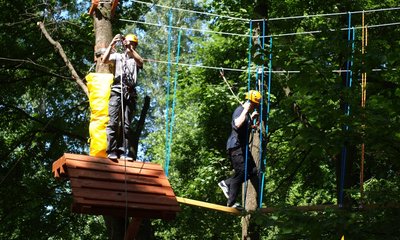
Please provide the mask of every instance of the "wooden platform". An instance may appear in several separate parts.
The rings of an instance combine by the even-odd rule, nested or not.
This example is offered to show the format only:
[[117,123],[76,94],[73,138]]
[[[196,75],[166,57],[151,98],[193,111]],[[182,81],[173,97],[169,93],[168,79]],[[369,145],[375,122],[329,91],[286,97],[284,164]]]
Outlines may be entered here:
[[[105,215],[125,217],[126,211],[128,216],[140,219],[145,218],[174,220],[177,212],[181,211],[174,193],[166,176],[160,165],[152,163],[138,162],[131,162],[118,159],[114,161],[106,158],[65,153],[60,159],[53,163],[53,170],[55,178],[62,178],[70,180],[74,201],[71,205],[71,212],[96,215]],[[125,176],[127,184],[125,186]]]

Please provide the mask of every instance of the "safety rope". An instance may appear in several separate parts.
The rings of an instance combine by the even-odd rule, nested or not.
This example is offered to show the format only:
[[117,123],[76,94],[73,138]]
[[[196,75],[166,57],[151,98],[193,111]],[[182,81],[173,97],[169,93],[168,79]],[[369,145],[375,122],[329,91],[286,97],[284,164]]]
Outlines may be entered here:
[[168,48],[168,69],[167,80],[168,78],[167,85],[167,93],[166,120],[166,134],[165,153],[165,173],[167,178],[168,176],[169,161],[168,152],[168,137],[169,131],[168,133],[169,111],[169,97],[170,73],[170,69],[171,63],[170,65],[171,39],[171,32],[172,12],[172,7],[169,12],[169,29]]
[[[256,84],[256,91],[257,89],[257,82],[258,84],[258,88],[261,94],[260,118],[259,143],[259,172],[258,177],[259,175],[259,180],[257,192],[258,196],[260,196],[261,188],[261,179],[262,159],[262,139],[263,127],[262,123],[263,117],[262,119],[263,107],[263,75],[264,64],[262,64],[260,69],[258,65],[257,64],[257,69],[260,71],[257,71],[256,76],[257,81]],[[258,46],[257,51],[257,56],[259,53],[260,37],[258,37],[258,43],[257,41]],[[264,39],[263,37],[262,44],[262,50],[264,50]],[[258,208],[260,208],[261,198],[258,202]],[[262,59],[264,60],[264,52],[262,55]],[[254,125],[257,122],[253,122]],[[264,30],[263,28],[263,32],[264,34]]]
[[[176,95],[177,82],[178,70],[179,65],[176,65],[175,79],[174,86],[173,102],[172,106],[171,121],[169,134],[170,134],[169,142],[168,157],[168,164],[169,164],[171,149],[172,132],[173,128],[174,112],[175,103]],[[179,32],[179,36],[177,54],[177,64],[179,61],[179,53],[181,38],[181,29]],[[168,166],[165,168],[167,169]],[[165,170],[167,171],[169,170]]]
[[[339,206],[342,207],[343,201],[343,192],[345,176],[345,171],[347,152],[347,147],[342,147],[341,176],[340,193]],[[352,39],[354,43],[354,33],[353,34],[353,40],[351,37],[351,32],[352,28],[351,27],[351,14],[349,11],[348,32],[348,41],[349,43]],[[346,72],[346,88],[351,87],[352,75],[351,70]],[[345,115],[349,115],[350,107],[350,105],[346,102],[344,105],[344,111]],[[347,70],[351,69],[350,68],[350,64],[353,65],[352,61],[347,60]],[[344,130],[348,130],[348,126],[344,126]],[[353,49],[352,50],[352,57],[350,58],[353,58]],[[352,49],[354,46],[352,43]],[[353,32],[354,32],[354,28],[353,27]]]
[[[266,125],[265,134],[266,137],[265,148],[264,152],[260,150],[260,154],[259,178],[261,181],[261,183],[259,183],[260,188],[259,193],[260,191],[259,204],[259,208],[263,207],[262,206],[264,185],[265,169],[266,161],[265,157],[263,162],[262,159],[262,154],[266,155],[268,139],[268,131],[269,111],[269,107],[271,79],[271,72],[269,72],[268,94],[267,101],[267,112],[265,124]],[[261,93],[262,99],[260,123],[262,127],[262,120],[264,97],[263,87],[264,85],[264,75],[263,73],[262,76]],[[272,38],[270,38],[270,45],[269,66],[269,71],[271,71],[272,59]],[[265,35],[265,20],[263,23],[263,36]],[[265,38],[263,37],[262,48],[265,49]],[[260,148],[261,150],[262,143],[261,145],[262,139],[262,133],[261,131],[260,138]],[[264,69],[264,65],[263,63],[262,68],[263,69]],[[264,54],[263,56],[263,61],[264,59]],[[264,70],[262,72],[264,73]]]
[[[361,193],[360,192],[361,199],[363,196],[363,183],[364,173],[365,147],[365,143],[363,142],[361,146],[361,159],[360,180],[360,187]],[[366,53],[365,52],[365,47],[367,46],[368,36],[368,29],[365,25],[364,13],[363,11],[362,18],[362,24],[363,28],[362,33],[362,54]],[[362,73],[362,85],[361,83],[362,91],[362,99],[361,106],[365,109],[366,94],[367,74],[368,73]],[[364,135],[365,125],[366,124],[362,124],[363,133]],[[360,206],[362,209],[363,204],[362,199],[360,202]]]
[[[247,170],[248,156],[248,141],[249,129],[247,126],[246,141],[246,145],[245,164],[245,189],[244,200],[243,213],[245,210],[246,205],[247,187],[247,174],[248,168]],[[252,21],[250,21],[249,26],[250,31],[249,36],[250,34],[249,41],[249,55],[248,80],[248,93],[249,95],[250,87],[251,69],[251,41],[252,25]],[[248,97],[248,102],[250,101],[250,97]],[[246,123],[247,125],[248,127],[248,123]]]
[[126,236],[127,229],[128,209],[128,201],[127,186],[127,182],[126,161],[126,147],[127,149],[125,138],[126,140],[125,131],[125,122],[124,101],[124,90],[123,81],[125,76],[126,64],[127,53],[127,49],[126,47],[124,56],[125,58],[125,62],[121,54],[120,75],[120,81],[121,91],[120,95],[121,101],[121,117],[122,137],[124,153],[125,158],[124,165],[124,171],[125,191],[125,205],[126,203],[125,210],[125,222],[124,226],[125,226],[124,236]]
[[226,79],[224,75],[224,70],[221,66],[220,73],[223,79],[227,85],[230,90],[232,94],[241,106],[242,105],[244,104],[238,99],[238,98],[233,91],[231,86],[227,80]]
[[[269,65],[269,71],[268,88],[267,107],[266,126],[265,134],[266,138],[265,149],[265,154],[267,150],[268,138],[269,123],[270,105],[271,85],[272,71],[272,51],[273,41],[271,36],[270,39],[270,46]],[[264,186],[265,172],[266,161],[266,157],[264,157],[263,173],[262,180],[262,186]],[[262,203],[263,189],[263,187],[261,191],[260,204]],[[263,155],[266,156],[266,155],[267,154]]]

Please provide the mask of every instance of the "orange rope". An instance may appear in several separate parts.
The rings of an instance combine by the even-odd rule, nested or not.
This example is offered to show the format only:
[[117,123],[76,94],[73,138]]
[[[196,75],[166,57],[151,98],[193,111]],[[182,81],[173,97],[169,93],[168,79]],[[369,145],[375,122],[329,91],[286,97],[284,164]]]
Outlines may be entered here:
[[[360,177],[361,197],[363,196],[363,188],[364,168],[364,163],[365,145],[366,144],[362,143],[361,148],[361,162]],[[368,36],[367,27],[365,27],[364,15],[364,11],[362,14],[362,26],[363,24],[362,31],[362,54],[366,53],[365,52],[365,47],[367,46],[367,42]],[[366,95],[367,73],[362,73],[362,86],[361,84],[362,90],[362,97],[361,106],[365,109]],[[364,131],[365,125],[363,123],[362,127]],[[362,208],[363,203],[362,202],[362,201],[360,203]]]

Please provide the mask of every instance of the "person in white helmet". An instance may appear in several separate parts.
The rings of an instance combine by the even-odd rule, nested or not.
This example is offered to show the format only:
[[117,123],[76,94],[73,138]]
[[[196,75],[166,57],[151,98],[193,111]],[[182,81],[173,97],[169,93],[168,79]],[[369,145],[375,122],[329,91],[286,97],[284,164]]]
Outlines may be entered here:
[[[227,149],[229,153],[232,165],[235,171],[231,177],[218,183],[218,185],[222,190],[224,194],[228,199],[227,207],[232,207],[240,210],[244,209],[235,201],[241,188],[241,186],[245,179],[246,153],[246,146],[248,143],[248,135],[251,131],[251,121],[259,115],[255,110],[261,104],[261,95],[258,91],[252,90],[247,93],[246,98],[248,101],[244,104],[236,108],[232,116],[232,123],[231,121],[232,131],[227,142]],[[250,151],[247,152],[247,180],[258,174],[257,173],[257,169],[254,160]]]
[[[134,160],[126,154],[125,148],[128,148],[128,136],[133,113],[135,108],[137,94],[135,89],[137,81],[138,70],[143,68],[143,60],[136,51],[138,44],[138,40],[136,36],[132,34],[128,34],[125,38],[118,33],[113,39],[105,52],[102,60],[103,64],[114,64],[115,69],[114,80],[111,86],[111,90],[109,102],[109,121],[106,128],[107,142],[107,157],[113,160],[119,158],[131,161]],[[122,41],[125,48],[125,53],[111,53],[118,41]],[[121,115],[124,121],[121,125],[122,129],[118,131],[119,123],[119,119],[121,108],[125,111]],[[118,140],[122,138],[118,134],[119,131],[121,135],[123,129],[125,137],[124,141]]]

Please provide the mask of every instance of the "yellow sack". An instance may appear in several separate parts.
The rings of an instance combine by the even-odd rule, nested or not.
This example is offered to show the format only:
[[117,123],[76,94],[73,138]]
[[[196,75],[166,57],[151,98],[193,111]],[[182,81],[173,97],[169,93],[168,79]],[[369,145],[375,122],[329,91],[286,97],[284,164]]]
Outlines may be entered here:
[[106,127],[108,123],[109,118],[108,113],[108,105],[110,93],[110,86],[113,81],[113,74],[95,73],[91,73],[86,77],[89,94],[89,98],[91,110],[91,121],[89,126],[90,138],[90,156],[94,156],[105,157],[107,156],[106,152],[107,146]]

